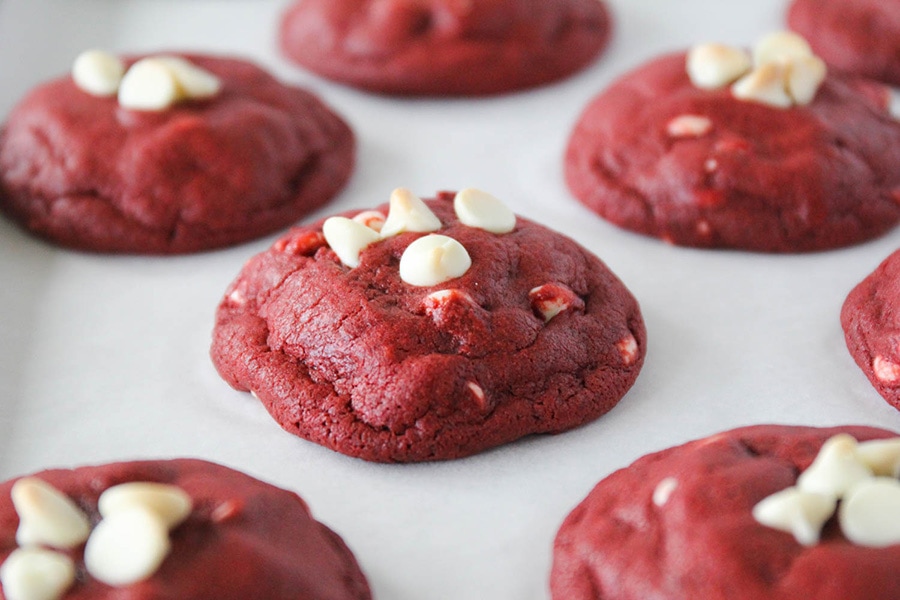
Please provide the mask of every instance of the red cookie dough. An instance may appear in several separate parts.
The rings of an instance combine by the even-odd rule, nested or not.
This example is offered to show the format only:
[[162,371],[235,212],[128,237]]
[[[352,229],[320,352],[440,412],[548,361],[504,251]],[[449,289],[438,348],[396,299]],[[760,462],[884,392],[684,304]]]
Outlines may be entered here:
[[891,405],[900,410],[900,309],[900,249],[886,259],[878,268],[851,291],[842,307],[841,320],[847,345],[852,356],[877,390]]
[[280,38],[283,53],[293,61],[328,78],[373,92],[403,95],[488,95],[537,86],[565,77],[589,65],[607,45],[612,21],[602,0],[387,0],[300,0],[292,4],[282,17]]
[[795,0],[789,9],[788,20],[790,27],[806,37],[816,53],[830,65],[843,71],[876,79],[894,85],[900,85],[900,3],[887,0]]
[[69,75],[37,87],[14,108],[0,134],[0,208],[32,233],[68,247],[89,251],[159,254],[186,253],[235,244],[284,228],[334,196],[349,178],[354,162],[354,137],[348,126],[309,92],[282,84],[253,64],[234,59],[189,55],[185,58],[221,78],[222,92],[210,100],[180,103],[162,112],[133,111],[120,107],[115,97],[95,97],[79,89]]
[[564,522],[555,541],[551,585],[553,600],[794,600],[802,598],[821,600],[893,600],[900,597],[900,545],[877,548],[854,545],[842,535],[835,516],[825,525],[820,543],[809,547],[798,544],[793,535],[759,524],[751,513],[754,506],[769,495],[795,484],[799,472],[808,467],[827,438],[844,431],[861,441],[896,436],[893,432],[865,427],[814,428],[764,425],[733,430],[644,457],[600,482]]
[[[252,391],[285,430],[346,454],[373,461],[394,462],[428,461],[463,457],[534,433],[556,433],[581,425],[609,411],[632,385],[645,358],[645,328],[635,299],[602,262],[572,240],[520,217],[513,232],[500,235],[461,224],[454,213],[451,192],[426,202],[444,225],[439,232],[462,243],[473,261],[465,275],[431,287],[414,287],[399,279],[398,262],[406,247],[425,234],[403,233],[366,247],[357,268],[344,267],[323,239],[321,222],[292,230],[269,250],[250,260],[226,294],[217,312],[211,355],[219,373],[233,388]],[[546,323],[536,310],[556,300],[568,307]],[[434,292],[446,290],[444,297],[429,297]]]
[[[189,518],[170,532],[171,551],[154,575],[147,580],[113,588],[91,577],[83,563],[84,544],[66,553],[76,562],[76,581],[63,600],[145,600],[164,599],[195,600],[246,600],[252,598],[271,600],[370,600],[369,587],[351,552],[338,535],[312,518],[305,503],[294,493],[269,485],[226,467],[195,459],[127,462],[67,470],[47,470],[34,475],[74,500],[95,526],[100,520],[97,505],[100,494],[111,486],[134,481],[164,483],[182,488],[194,502]],[[9,494],[16,479],[0,484],[0,563],[17,547],[16,536],[19,519]]]
[[[854,83],[830,73],[810,105],[782,109],[733,97],[728,87],[705,91],[692,85],[685,70],[685,53],[662,56],[620,79],[590,103],[574,128],[565,157],[566,180],[571,191],[585,205],[618,226],[680,245],[783,253],[825,250],[858,243],[884,234],[900,220],[900,126],[887,111],[887,89],[877,84]],[[669,130],[682,116],[702,118],[694,133],[672,134]]]

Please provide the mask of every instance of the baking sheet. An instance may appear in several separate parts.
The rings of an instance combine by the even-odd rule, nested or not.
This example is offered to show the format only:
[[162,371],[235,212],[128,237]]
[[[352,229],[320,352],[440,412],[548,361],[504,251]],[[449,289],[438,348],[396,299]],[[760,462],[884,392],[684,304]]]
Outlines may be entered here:
[[407,186],[425,197],[437,190],[475,186],[499,196],[519,213],[568,234],[601,256],[640,300],[648,329],[649,349],[642,375],[618,407],[600,420],[564,435],[532,438],[464,460],[426,465],[375,465],[340,455],[283,433],[254,398],[232,390],[218,378],[207,356],[215,306],[244,261],[270,244],[274,236],[234,248],[179,258],[97,256],[58,249],[28,237],[0,219],[0,479],[45,468],[140,458],[194,456],[220,462],[302,494],[318,518],[337,530],[354,550],[379,600],[546,600],[552,540],[559,523],[599,479],[645,453],[735,426],[766,422],[822,425],[860,423],[900,429],[900,414],[881,399],[853,363],[845,347],[837,316],[846,293],[900,244],[900,231],[858,247],[808,255],[776,256],[679,248],[613,228],[573,200],[563,184],[561,158],[568,133],[583,106],[616,76],[662,52],[714,40],[746,45],[783,24],[784,1],[610,0],[617,28],[609,50],[594,66],[567,81],[541,89],[497,98],[466,100],[405,100],[373,96],[332,84],[291,66],[276,54],[274,35],[281,0],[3,0],[0,4],[0,116],[33,85],[67,71],[78,52],[93,46],[124,52],[189,49],[241,55],[259,61],[283,79],[315,90],[350,122],[359,139],[358,168],[348,188],[331,205],[308,218],[383,203],[394,187]]

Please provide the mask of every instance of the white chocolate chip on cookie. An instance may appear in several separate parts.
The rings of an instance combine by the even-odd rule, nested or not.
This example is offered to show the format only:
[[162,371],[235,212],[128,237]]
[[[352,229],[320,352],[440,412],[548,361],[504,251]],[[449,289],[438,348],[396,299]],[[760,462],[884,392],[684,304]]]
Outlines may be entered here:
[[900,365],[888,359],[881,355],[876,355],[873,360],[872,365],[873,371],[876,378],[883,383],[890,385],[900,381]]
[[163,63],[172,73],[179,87],[179,98],[204,99],[217,95],[221,90],[221,82],[216,76],[181,57],[161,55],[153,58],[157,61]]
[[564,311],[574,306],[583,306],[583,301],[568,287],[558,284],[545,284],[534,288],[529,291],[529,299],[534,312],[548,322]]
[[757,521],[766,526],[793,534],[798,543],[809,546],[818,542],[823,524],[833,515],[837,501],[833,496],[801,490],[795,487],[790,487],[765,498],[754,506],[752,513]]
[[144,58],[133,64],[124,75],[118,93],[119,104],[124,108],[145,111],[162,111],[173,105],[180,97],[179,85],[173,72],[164,62],[154,58]]
[[457,216],[462,223],[468,226],[485,230],[492,233],[501,234],[513,231],[516,225],[516,216],[509,208],[498,199],[490,194],[474,188],[467,188],[458,192],[454,199],[454,208]]
[[872,440],[859,443],[856,450],[857,457],[877,476],[900,477],[900,437],[886,439]]
[[847,434],[839,434],[832,437],[824,443],[814,461],[798,478],[797,485],[802,491],[815,492],[839,498],[851,487],[860,481],[872,477],[872,470],[864,464],[857,456],[857,441],[851,436]]
[[90,532],[90,523],[88,518],[70,498],[51,485],[37,478],[29,477],[18,480],[11,489],[11,498],[20,520],[15,540],[22,546],[37,545],[44,545],[62,549],[74,548],[86,540]]
[[808,43],[801,35],[788,31],[777,31],[764,36],[755,46],[753,52],[754,64],[759,65],[771,62],[778,62],[787,63],[813,56],[812,50]]
[[92,95],[102,97],[116,95],[125,72],[125,65],[118,57],[100,50],[87,50],[79,55],[74,62],[72,70],[72,76],[75,83],[80,89]]
[[99,498],[98,507],[101,516],[107,518],[117,512],[133,507],[142,507],[156,514],[169,529],[176,527],[187,518],[191,511],[193,504],[190,496],[182,489],[176,486],[166,484],[147,482],[132,482],[114,486],[104,491]]
[[416,286],[432,286],[460,276],[467,272],[471,264],[471,259],[465,248],[457,241],[446,236],[435,234],[430,234],[416,240],[409,245],[401,257],[399,268],[400,278],[406,283]]
[[380,232],[383,237],[388,237],[405,232],[420,232],[425,233],[440,230],[442,225],[439,219],[421,199],[406,188],[397,188],[391,194],[389,212]]
[[842,501],[838,513],[839,522],[844,535],[853,542],[860,545],[872,547],[883,547],[900,543],[900,481],[894,478],[876,477],[861,482],[850,489]]
[[827,76],[827,68],[823,60],[815,56],[809,56],[796,59],[789,63],[787,67],[787,89],[795,104],[804,105],[810,104]]
[[698,115],[685,114],[672,118],[668,123],[666,129],[669,136],[673,138],[698,138],[703,136],[710,132],[713,126],[712,122],[709,118]]
[[735,81],[751,68],[751,60],[749,54],[741,49],[721,44],[709,43],[695,46],[688,53],[686,66],[688,75],[695,86],[704,89],[715,89],[723,87]]
[[60,600],[75,581],[76,570],[72,559],[61,553],[39,548],[20,548],[13,551],[0,566],[0,582],[5,600]]
[[326,219],[323,225],[323,234],[328,244],[337,255],[343,264],[352,268],[359,266],[361,253],[365,248],[381,239],[379,233],[360,223],[344,217],[337,216]]
[[86,568],[93,577],[109,585],[116,586],[128,585],[146,579],[155,573],[169,552],[171,546],[166,525],[155,513],[145,509],[132,507],[111,513],[110,517],[104,519],[95,527],[85,547],[84,558]]
[[735,82],[731,89],[734,96],[739,99],[752,101],[780,108],[789,108],[793,102],[786,88],[787,67],[779,63],[765,63]]

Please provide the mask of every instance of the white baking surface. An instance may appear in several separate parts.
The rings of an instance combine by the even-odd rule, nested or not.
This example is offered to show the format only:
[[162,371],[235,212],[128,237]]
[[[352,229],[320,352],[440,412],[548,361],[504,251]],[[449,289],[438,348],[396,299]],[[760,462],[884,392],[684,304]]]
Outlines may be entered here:
[[359,138],[358,169],[337,201],[309,218],[385,202],[393,187],[408,186],[421,195],[473,185],[494,193],[520,213],[570,235],[602,257],[641,301],[650,344],[643,373],[617,408],[594,423],[560,436],[531,438],[466,460],[420,465],[379,465],[348,458],[284,433],[251,396],[233,391],[218,378],[207,356],[215,305],[245,260],[268,246],[274,236],[230,249],[183,257],[96,256],[59,249],[29,237],[2,219],[0,225],[0,480],[45,468],[141,458],[195,456],[223,463],[302,494],[317,517],[339,532],[355,552],[379,600],[546,600],[553,538],[561,521],[599,479],[646,453],[734,426],[768,422],[826,425],[854,422],[900,429],[900,414],[881,399],[850,359],[837,317],[847,292],[900,244],[900,230],[873,242],[836,251],[794,257],[683,249],[613,228],[573,200],[563,183],[561,159],[568,132],[586,102],[617,76],[661,52],[712,39],[746,45],[782,25],[786,2],[779,0],[610,0],[616,27],[611,47],[597,63],[572,79],[541,89],[492,99],[406,100],[372,96],[330,83],[291,66],[277,54],[273,38],[282,0],[5,0],[0,3],[0,116],[34,84],[67,71],[78,52],[93,46],[121,52],[190,49],[242,55],[257,60],[284,79],[313,89],[348,120]]

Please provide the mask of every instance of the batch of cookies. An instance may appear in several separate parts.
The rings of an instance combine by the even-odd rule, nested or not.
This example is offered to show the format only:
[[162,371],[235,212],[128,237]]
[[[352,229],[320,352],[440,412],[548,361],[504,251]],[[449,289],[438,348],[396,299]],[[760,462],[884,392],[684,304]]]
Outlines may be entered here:
[[[115,55],[91,49],[74,58],[71,73],[30,90],[7,117],[0,133],[0,210],[36,238],[81,252],[168,255],[215,250],[284,230],[272,246],[245,263],[217,306],[211,353],[213,364],[226,383],[257,398],[283,429],[335,451],[367,461],[390,463],[454,460],[535,434],[561,433],[597,419],[613,408],[635,383],[644,362],[648,338],[638,302],[606,265],[574,240],[513,212],[490,192],[465,186],[424,198],[400,186],[375,206],[295,225],[341,192],[354,170],[355,138],[344,118],[308,91],[281,82],[249,61],[198,54]],[[619,78],[587,105],[573,129],[564,158],[566,184],[575,198],[614,225],[679,246],[770,253],[802,253],[843,248],[877,238],[900,222],[900,124],[891,116],[889,84],[900,85],[900,36],[891,7],[878,0],[795,0],[785,17],[791,29],[764,36],[752,49],[706,42],[656,59]],[[557,534],[549,583],[554,600],[736,599],[793,598],[890,600],[900,596],[900,436],[888,430],[859,426],[823,428],[763,424],[736,429],[649,455],[607,477],[570,513]],[[364,600],[372,596],[362,570],[341,538],[313,518],[299,496],[222,466],[192,458],[118,463],[26,475],[0,484],[0,597],[10,600],[119,598]],[[283,56],[325,78],[387,97],[481,97],[515,92],[560,81],[600,59],[616,18],[599,0],[374,0],[370,1],[294,0],[281,17],[279,36]],[[840,316],[850,352],[882,397],[900,410],[900,257],[897,252],[850,292]]]

